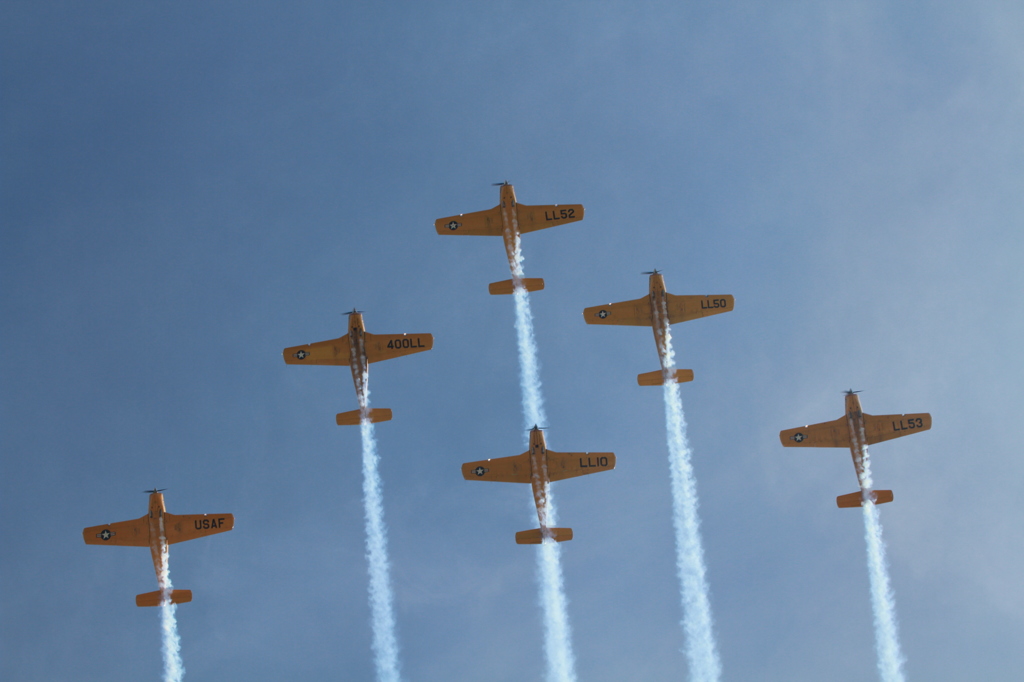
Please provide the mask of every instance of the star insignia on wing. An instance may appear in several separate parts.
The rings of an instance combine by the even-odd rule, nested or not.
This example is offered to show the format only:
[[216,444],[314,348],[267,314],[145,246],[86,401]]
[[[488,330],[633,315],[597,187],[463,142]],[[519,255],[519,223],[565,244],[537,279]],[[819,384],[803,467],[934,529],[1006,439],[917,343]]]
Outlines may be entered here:
[[304,350],[300,350],[292,355],[301,361],[310,355],[310,353]]
[[480,477],[481,477],[490,470],[482,466],[478,466],[471,472]]
[[607,310],[602,309],[596,314],[599,318],[603,319],[607,318],[609,314]]
[[97,537],[105,541],[107,541],[116,534],[109,529],[105,529],[98,533]]
[[458,229],[461,225],[462,224],[458,222],[453,220],[447,224],[448,229],[453,231]]
[[790,439],[798,443],[803,441],[808,437],[800,431],[791,436]]

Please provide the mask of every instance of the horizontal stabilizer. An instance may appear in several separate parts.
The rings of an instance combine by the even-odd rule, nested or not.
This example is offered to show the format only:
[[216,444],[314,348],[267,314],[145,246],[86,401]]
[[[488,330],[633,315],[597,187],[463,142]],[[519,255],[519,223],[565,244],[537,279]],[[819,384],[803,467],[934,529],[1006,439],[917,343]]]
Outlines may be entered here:
[[[337,413],[336,420],[337,425],[359,425],[361,421],[361,410],[354,410],[338,414]],[[374,423],[392,420],[392,413],[391,409],[385,408],[374,408],[369,411],[369,422]]]
[[[489,293],[493,295],[510,295],[514,293],[514,280],[506,280],[489,284]],[[539,291],[544,289],[544,282],[543,278],[524,278],[520,280],[524,288],[528,291]]]
[[[517,544],[541,544],[544,536],[542,528],[516,532],[516,540]],[[563,542],[573,539],[573,532],[571,528],[547,528],[547,535],[556,542]]]
[[869,491],[860,491],[836,497],[838,508],[853,508],[863,506],[863,496],[866,494],[871,496],[871,498],[876,505],[894,501],[892,490],[873,490]]
[[[139,607],[152,607],[159,606],[163,597],[163,591],[157,589],[157,591],[136,595],[136,605]],[[176,604],[186,603],[192,601],[192,594],[191,590],[182,590],[174,589],[170,595],[170,602]]]
[[[664,373],[660,370],[650,372],[637,375],[637,379],[640,386],[657,386],[664,385]],[[674,371],[675,383],[682,383],[692,381],[694,376],[693,371],[689,369],[682,369]]]

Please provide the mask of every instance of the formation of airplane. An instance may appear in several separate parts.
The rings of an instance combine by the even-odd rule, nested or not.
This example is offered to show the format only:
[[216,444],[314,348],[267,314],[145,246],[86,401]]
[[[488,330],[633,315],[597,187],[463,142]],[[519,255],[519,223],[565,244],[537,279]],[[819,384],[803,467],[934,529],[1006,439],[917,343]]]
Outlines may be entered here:
[[560,542],[571,540],[573,536],[572,528],[549,528],[547,516],[547,493],[550,482],[615,469],[615,454],[610,452],[584,453],[564,453],[547,450],[543,432],[536,424],[530,432],[530,450],[519,455],[466,463],[462,464],[462,474],[466,480],[494,481],[531,484],[539,521],[540,528],[518,532],[515,537],[518,544],[541,544],[545,538]]
[[[529,449],[520,455],[463,463],[463,479],[531,484],[540,527],[515,533],[517,544],[540,544],[546,541],[563,542],[573,539],[572,528],[550,527],[548,515],[549,486],[552,482],[615,469],[616,459],[614,452],[558,452],[547,450],[544,432],[536,425],[531,429]],[[856,391],[846,391],[846,414],[833,421],[780,431],[783,447],[850,447],[860,491],[836,497],[839,508],[858,507],[869,501],[879,504],[893,501],[892,491],[872,489],[864,463],[865,446],[931,429],[931,416],[927,413],[877,416],[863,413]],[[349,365],[361,409],[336,414],[337,425],[359,425],[364,419],[372,423],[392,420],[391,409],[368,407],[365,401],[370,363],[429,350],[434,346],[432,334],[371,334],[366,331],[361,312],[349,312],[348,333],[340,338],[283,349],[286,365]],[[584,219],[584,207],[578,204],[530,206],[518,204],[512,184],[500,183],[500,203],[492,209],[438,219],[435,224],[437,233],[503,237],[512,279],[489,284],[490,294],[512,294],[518,289],[535,292],[544,288],[543,278],[524,278],[520,263],[521,234]],[[150,490],[148,514],[138,519],[84,528],[83,537],[86,544],[149,547],[159,584],[163,585],[170,545],[234,529],[233,514],[172,515],[166,512],[162,490]],[[582,311],[587,324],[651,326],[660,359],[666,357],[669,325],[734,310],[732,295],[683,296],[667,293],[663,277],[656,269],[649,274],[649,294],[639,299],[590,307]],[[164,602],[179,604],[192,601],[191,590],[160,590],[136,595],[136,606],[157,606]],[[671,375],[664,369],[637,375],[640,386],[662,385],[667,381],[682,382],[693,381],[693,370],[679,369]]]
[[[145,492],[150,493],[148,513],[138,519],[84,528],[83,537],[86,544],[103,545],[149,547],[159,584],[171,544],[232,530],[234,523],[233,514],[176,515],[167,513],[161,490],[154,489]],[[136,606],[159,606],[164,596],[163,590],[136,595]],[[186,603],[192,600],[191,590],[174,589],[168,596],[170,603]]]
[[839,508],[861,507],[865,501],[872,500],[876,505],[893,501],[892,490],[873,490],[865,485],[865,473],[863,455],[865,446],[924,431],[931,429],[932,422],[930,413],[887,415],[872,415],[863,413],[857,392],[850,390],[846,391],[846,414],[833,421],[794,428],[780,431],[781,445],[788,447],[850,447],[860,491],[836,497]]
[[503,238],[512,276],[511,280],[496,282],[489,285],[491,295],[512,294],[517,285],[529,291],[536,291],[544,289],[544,280],[540,278],[524,278],[518,263],[521,234],[581,220],[584,216],[584,207],[578,204],[526,206],[517,203],[513,186],[506,181],[495,185],[500,186],[500,204],[492,209],[442,218],[435,221],[435,227],[438,234],[449,235],[499,236]]
[[[582,311],[587,324],[652,326],[659,358],[664,358],[666,353],[665,338],[669,325],[731,311],[734,307],[734,298],[730,295],[674,295],[667,292],[662,274],[655,270],[644,274],[649,274],[649,295],[639,299],[590,307]],[[638,374],[638,384],[642,386],[663,385],[667,377],[662,370]],[[693,381],[693,371],[689,369],[679,369],[671,379],[678,383]]]
[[[335,365],[350,366],[357,396],[365,396],[370,363],[430,350],[433,344],[432,334],[391,334],[379,335],[366,332],[362,315],[358,310],[349,311],[349,333],[340,338],[311,344],[286,348],[283,353],[285,363],[296,365]],[[362,409],[336,414],[337,425],[358,425],[363,415]],[[384,408],[376,408],[365,411],[370,422],[380,422],[392,419],[392,410]]]

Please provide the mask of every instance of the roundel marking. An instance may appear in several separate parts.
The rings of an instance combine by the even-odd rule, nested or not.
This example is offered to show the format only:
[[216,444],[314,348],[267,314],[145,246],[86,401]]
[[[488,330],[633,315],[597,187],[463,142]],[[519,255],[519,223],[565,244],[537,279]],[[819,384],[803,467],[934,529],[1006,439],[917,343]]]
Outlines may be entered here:
[[800,443],[808,437],[801,432],[797,432],[790,437],[794,442]]
[[604,319],[608,317],[609,313],[607,310],[603,309],[597,313],[598,318]]
[[451,220],[447,225],[448,229],[454,231],[458,229],[461,225],[462,224],[454,220]]

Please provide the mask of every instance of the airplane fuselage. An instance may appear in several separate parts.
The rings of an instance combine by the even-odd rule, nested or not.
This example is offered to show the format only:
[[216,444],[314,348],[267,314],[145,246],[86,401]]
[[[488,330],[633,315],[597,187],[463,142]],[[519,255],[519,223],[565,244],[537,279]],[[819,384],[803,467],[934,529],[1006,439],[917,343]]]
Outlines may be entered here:
[[670,324],[667,318],[668,313],[666,289],[663,276],[657,272],[650,275],[649,286],[650,290],[649,295],[653,320],[652,326],[657,349],[660,358],[664,359],[666,352],[666,337]]
[[850,449],[858,481],[862,491],[866,490],[870,487],[865,485],[865,472],[863,455],[866,445],[863,414],[859,398],[855,393],[849,392],[846,395],[846,414],[850,436]]
[[366,408],[366,392],[368,377],[368,364],[365,343],[365,327],[361,313],[353,311],[349,316],[349,335],[350,367],[357,396],[361,409]]
[[512,184],[501,184],[500,197],[500,211],[502,222],[502,234],[513,280],[517,289],[519,280],[523,277],[520,258],[520,235],[518,223],[516,196]]
[[536,427],[530,433],[530,449],[531,483],[540,525],[542,532],[547,532],[548,522],[547,492],[550,481],[548,474],[546,444],[543,431]]
[[150,496],[148,517],[150,546],[152,558],[158,582],[162,590],[165,586],[162,579],[164,571],[164,564],[167,554],[167,547],[165,523],[165,505],[162,493],[153,491]]

